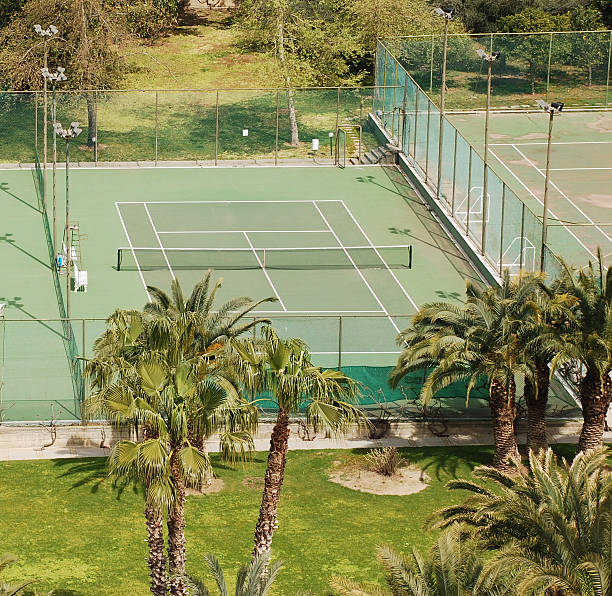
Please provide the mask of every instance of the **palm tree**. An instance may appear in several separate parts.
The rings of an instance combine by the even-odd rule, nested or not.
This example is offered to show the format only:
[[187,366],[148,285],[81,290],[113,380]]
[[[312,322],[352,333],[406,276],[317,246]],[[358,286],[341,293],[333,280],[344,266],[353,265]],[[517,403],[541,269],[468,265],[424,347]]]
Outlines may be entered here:
[[540,273],[526,273],[517,278],[515,282],[521,289],[510,303],[508,316],[510,327],[516,334],[523,361],[533,370],[524,376],[524,395],[527,408],[527,447],[536,453],[547,450],[548,446],[546,427],[546,416],[551,372],[550,365],[556,353],[556,347],[559,336],[566,328],[572,318],[571,307],[575,305],[575,299],[566,293],[562,293],[546,285],[544,275]]
[[495,449],[494,466],[502,470],[511,470],[511,461],[519,457],[514,431],[514,423],[516,416],[516,374],[531,375],[531,369],[523,360],[516,335],[509,325],[509,310],[524,302],[526,310],[531,306],[524,298],[532,288],[515,284],[506,273],[501,287],[482,289],[468,282],[466,304],[459,306],[441,302],[426,304],[413,316],[411,327],[401,333],[397,341],[403,348],[396,366],[390,375],[390,382],[395,388],[404,376],[415,370],[431,369],[422,388],[421,397],[426,404],[440,390],[455,382],[467,380],[467,398],[480,377],[489,378],[489,402],[492,419]]
[[312,364],[307,346],[300,339],[281,339],[271,327],[265,326],[263,330],[263,342],[251,339],[232,340],[231,345],[234,351],[236,366],[242,370],[241,377],[247,380],[247,389],[258,392],[268,391],[276,402],[278,410],[271,436],[261,507],[255,533],[253,558],[269,556],[273,535],[278,526],[277,512],[283,480],[288,448],[290,415],[304,411],[307,422],[332,434],[342,433],[348,424],[366,419],[354,403],[357,393],[357,384],[339,371],[323,369]]
[[552,363],[555,369],[566,363],[578,361],[582,369],[582,376],[579,382],[578,395],[582,407],[583,423],[578,444],[581,451],[597,448],[603,444],[603,436],[607,411],[612,398],[612,382],[610,375],[612,368],[612,267],[605,268],[600,250],[598,250],[598,260],[594,266],[590,261],[587,267],[576,271],[565,265],[562,277],[559,284],[560,289],[574,296],[577,302],[575,309],[575,322],[556,345],[557,353]]
[[469,534],[465,527],[459,524],[455,524],[441,533],[425,559],[414,547],[410,558],[387,546],[380,546],[377,550],[377,558],[385,570],[389,592],[377,584],[355,582],[343,577],[333,577],[330,582],[333,589],[342,596],[431,596],[490,596],[515,593],[509,587],[504,589],[501,578],[496,577],[491,580],[483,581],[482,574],[484,563],[482,548]]
[[[28,580],[19,584],[10,584],[6,583],[2,580],[0,580],[0,596],[13,596],[21,592],[28,586],[32,584],[34,580]],[[11,554],[5,554],[0,556],[0,574],[7,568],[18,561],[18,557]]]
[[[238,570],[235,592],[235,596],[266,596],[277,576],[283,564],[282,562],[276,562],[268,567],[268,557],[254,557],[249,565],[244,565]],[[229,593],[223,571],[217,559],[212,554],[208,554],[203,557],[216,582],[220,596],[225,596]],[[204,583],[187,575],[185,582],[189,589],[189,596],[211,596]]]
[[473,493],[461,504],[443,509],[436,514],[439,526],[445,527],[456,522],[466,523],[473,528],[474,535],[488,547],[498,551],[488,565],[483,577],[492,581],[501,572],[511,574],[518,594],[561,596],[612,596],[612,475],[606,468],[606,450],[601,448],[578,454],[570,466],[564,461],[558,466],[550,449],[541,458],[530,452],[530,472],[517,465],[514,476],[508,475],[488,466],[474,469],[474,476],[481,481],[453,480],[446,485],[453,489],[467,490]]

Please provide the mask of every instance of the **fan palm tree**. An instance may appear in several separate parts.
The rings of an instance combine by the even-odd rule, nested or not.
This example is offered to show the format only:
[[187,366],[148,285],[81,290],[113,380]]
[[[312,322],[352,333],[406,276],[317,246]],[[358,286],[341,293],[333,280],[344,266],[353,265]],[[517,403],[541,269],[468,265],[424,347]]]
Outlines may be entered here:
[[541,458],[530,452],[530,472],[518,466],[514,475],[508,475],[488,466],[474,469],[474,476],[480,481],[453,480],[446,485],[453,489],[467,490],[473,493],[461,504],[443,509],[436,514],[439,527],[462,521],[472,527],[475,537],[492,549],[500,549],[489,563],[482,578],[493,580],[499,572],[510,573],[519,594],[561,596],[612,596],[612,475],[606,467],[606,451],[600,448],[578,454],[570,466],[565,462],[558,466],[550,449]]
[[578,444],[580,450],[585,451],[602,445],[607,411],[612,398],[612,382],[610,375],[612,368],[612,267],[605,268],[600,250],[596,264],[590,262],[586,268],[576,271],[565,265],[562,277],[559,284],[561,290],[574,296],[577,302],[575,309],[576,321],[555,345],[557,353],[551,364],[556,368],[566,363],[578,361],[581,365],[582,373],[578,388],[578,396],[582,407],[583,423]]
[[497,596],[514,594],[511,585],[504,589],[500,576],[485,580],[481,576],[485,564],[481,547],[469,534],[465,527],[459,524],[455,524],[441,533],[425,559],[414,547],[411,557],[406,556],[387,546],[380,546],[377,550],[377,558],[385,570],[389,592],[377,584],[355,582],[343,577],[333,577],[330,582],[333,589],[342,596]]
[[[278,561],[268,567],[268,557],[255,557],[249,565],[244,565],[238,570],[235,592],[235,596],[266,596],[273,584],[283,563]],[[211,554],[206,554],[204,559],[217,584],[220,596],[227,596],[229,592],[223,571],[217,559]],[[189,596],[210,596],[210,593],[204,583],[187,575],[185,582],[189,589]]]
[[357,393],[357,384],[339,371],[323,369],[312,364],[307,346],[300,339],[281,339],[271,327],[265,326],[263,330],[263,340],[244,339],[231,341],[237,367],[242,370],[241,378],[246,379],[248,389],[258,392],[269,392],[276,403],[278,410],[271,436],[262,500],[255,535],[253,558],[268,556],[274,533],[278,526],[277,512],[283,480],[288,449],[290,416],[304,410],[307,422],[332,434],[339,434],[351,423],[365,421],[365,417],[354,404]]
[[509,324],[509,311],[515,311],[516,304],[523,304],[526,312],[533,307],[527,298],[531,289],[526,285],[516,285],[506,273],[501,287],[482,289],[468,282],[466,304],[459,306],[441,302],[426,304],[413,316],[411,327],[401,333],[397,341],[403,349],[389,380],[396,387],[404,376],[416,370],[431,369],[421,391],[421,397],[426,404],[440,390],[455,382],[467,380],[467,398],[480,377],[489,378],[489,402],[492,419],[495,449],[494,466],[503,470],[512,469],[511,461],[519,457],[514,431],[514,423],[516,416],[516,374],[531,375],[531,368],[523,361],[517,337]]
[[[9,584],[0,579],[0,596],[13,596],[18,594],[24,590],[28,586],[32,584],[34,580],[28,580],[19,584]],[[0,574],[7,568],[18,561],[18,557],[11,554],[0,555]]]
[[515,283],[522,289],[510,303],[508,315],[510,328],[516,334],[523,361],[532,368],[532,373],[524,376],[524,395],[527,408],[527,447],[536,453],[547,450],[548,446],[546,427],[546,416],[551,372],[550,365],[555,355],[559,336],[568,326],[573,317],[571,308],[576,302],[575,298],[569,294],[560,292],[546,285],[544,275],[540,273],[529,273],[516,278]]

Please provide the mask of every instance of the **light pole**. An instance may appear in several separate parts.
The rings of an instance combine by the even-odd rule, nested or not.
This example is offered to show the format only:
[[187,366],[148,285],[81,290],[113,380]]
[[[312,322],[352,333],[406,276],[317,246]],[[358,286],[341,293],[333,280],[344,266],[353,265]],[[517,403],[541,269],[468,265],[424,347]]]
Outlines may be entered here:
[[57,135],[55,127],[57,116],[56,93],[56,83],[66,80],[65,69],[59,66],[55,72],[50,72],[45,66],[41,71],[45,82],[50,81],[52,85],[52,114],[53,136],[53,174],[52,209],[53,231],[53,246],[54,254],[57,254],[57,203],[56,180],[57,158]]
[[[43,201],[44,207],[46,210],[46,181],[47,159],[47,134],[48,120],[47,97],[47,80],[45,77],[43,87],[43,117],[44,123],[43,146]],[[58,32],[56,25],[50,25],[47,29],[43,29],[40,24],[35,24],[34,27],[35,33],[42,37],[43,41],[43,68],[47,69],[48,51],[48,40],[56,36]]]
[[536,100],[539,107],[549,114],[549,124],[547,146],[545,180],[543,206],[542,225],[541,253],[540,262],[540,271],[544,271],[545,247],[547,240],[547,233],[548,203],[548,199],[550,175],[550,158],[552,142],[552,137],[554,114],[563,111],[564,103],[560,102],[552,102],[549,104],[542,100]]
[[482,225],[481,248],[481,253],[485,255],[486,233],[486,227],[488,203],[488,156],[489,134],[489,123],[491,95],[492,63],[498,59],[500,55],[499,50],[488,55],[482,48],[475,51],[478,56],[487,62],[488,69],[487,80],[487,97],[485,123],[484,154],[483,186],[482,203]]
[[66,220],[65,227],[66,249],[66,314],[67,320],[66,333],[69,340],[71,331],[70,318],[71,313],[70,308],[72,259],[70,216],[69,187],[70,142],[70,141],[78,136],[82,131],[78,122],[72,122],[70,126],[66,129],[63,128],[60,122],[55,122],[55,133],[65,139],[66,143],[66,155],[65,172],[66,188],[65,192],[66,200]]
[[443,129],[445,109],[446,81],[447,55],[448,29],[450,21],[454,12],[454,7],[448,7],[444,8],[435,8],[434,13],[444,19],[443,63],[442,64],[442,84],[441,91],[440,114],[439,139],[437,175],[437,198],[439,199],[441,195],[441,182],[442,164],[443,142]]

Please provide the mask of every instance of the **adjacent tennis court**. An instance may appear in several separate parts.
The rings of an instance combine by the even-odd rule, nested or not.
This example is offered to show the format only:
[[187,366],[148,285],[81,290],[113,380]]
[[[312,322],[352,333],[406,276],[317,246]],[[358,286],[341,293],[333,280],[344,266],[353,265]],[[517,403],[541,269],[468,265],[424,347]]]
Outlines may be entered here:
[[[552,249],[569,262],[580,265],[593,258],[599,246],[608,263],[612,262],[612,217],[609,212],[612,201],[612,111],[563,111],[555,117],[550,161],[549,218],[548,240]],[[524,112],[495,112],[491,114],[490,127],[489,163],[496,172],[536,215],[541,216],[543,203],[549,117],[542,111]],[[484,140],[484,112],[450,113],[449,119],[472,145],[483,150]]]

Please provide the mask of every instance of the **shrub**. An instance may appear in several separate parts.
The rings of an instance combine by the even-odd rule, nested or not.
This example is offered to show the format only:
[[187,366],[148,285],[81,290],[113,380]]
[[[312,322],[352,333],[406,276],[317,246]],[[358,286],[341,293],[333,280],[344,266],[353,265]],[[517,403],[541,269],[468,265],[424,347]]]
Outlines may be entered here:
[[372,450],[365,455],[366,464],[368,469],[378,474],[386,476],[393,476],[404,463],[404,459],[395,447],[388,446]]

